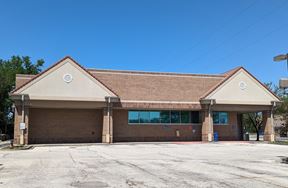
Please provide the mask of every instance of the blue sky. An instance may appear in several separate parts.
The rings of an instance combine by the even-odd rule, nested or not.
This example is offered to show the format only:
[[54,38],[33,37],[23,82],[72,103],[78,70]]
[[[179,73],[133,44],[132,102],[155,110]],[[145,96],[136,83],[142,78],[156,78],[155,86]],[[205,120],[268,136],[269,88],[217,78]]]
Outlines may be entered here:
[[45,68],[67,55],[71,56],[82,65],[88,68],[132,70],[195,73],[221,73],[238,66],[243,66],[263,82],[272,81],[277,84],[279,78],[287,76],[286,63],[275,63],[271,60],[276,54],[288,53],[288,0],[203,0],[199,1],[193,0],[133,0],[129,1],[123,0],[81,0],[47,0],[35,1],[29,0],[25,1],[3,0],[0,4],[0,58],[7,59],[13,55],[28,55],[34,60],[42,58],[46,61]]

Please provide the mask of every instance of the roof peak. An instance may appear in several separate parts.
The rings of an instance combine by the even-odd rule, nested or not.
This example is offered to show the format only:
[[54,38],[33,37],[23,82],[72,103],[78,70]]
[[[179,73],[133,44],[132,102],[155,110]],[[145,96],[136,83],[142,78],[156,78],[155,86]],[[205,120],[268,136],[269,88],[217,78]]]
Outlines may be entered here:
[[227,71],[223,73],[222,74],[226,76],[230,76],[229,75],[234,73],[235,72],[236,72],[241,69],[243,69],[243,67],[241,66],[237,66],[239,67],[236,67]]

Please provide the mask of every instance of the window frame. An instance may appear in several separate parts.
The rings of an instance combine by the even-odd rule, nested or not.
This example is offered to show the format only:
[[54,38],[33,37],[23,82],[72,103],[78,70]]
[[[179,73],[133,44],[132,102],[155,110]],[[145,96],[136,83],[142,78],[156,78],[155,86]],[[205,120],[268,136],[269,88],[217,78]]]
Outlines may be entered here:
[[[213,125],[229,125],[229,112],[225,111],[214,111],[212,116],[213,120]],[[220,113],[226,113],[227,115],[227,123],[220,123]],[[218,123],[215,123],[214,120],[214,113],[218,113]]]
[[[140,110],[130,109],[132,110],[128,110],[127,115],[128,125],[162,125],[160,126],[166,125],[171,126],[184,125],[182,126],[189,125],[200,125],[202,124],[201,117],[201,111],[197,111],[199,112],[199,123],[192,123],[191,112],[193,112],[194,111],[184,110]],[[149,123],[141,123],[140,120],[140,111],[149,112]],[[160,112],[160,121],[159,123],[151,122],[150,116],[150,112]],[[179,113],[180,123],[172,123],[171,120],[171,111],[178,111]],[[137,123],[133,122],[129,122],[129,112],[138,112],[138,121]],[[189,122],[187,123],[182,123],[182,118],[181,116],[182,112],[189,112]],[[161,113],[162,112],[168,112],[169,114],[169,122],[166,123],[162,122]]]

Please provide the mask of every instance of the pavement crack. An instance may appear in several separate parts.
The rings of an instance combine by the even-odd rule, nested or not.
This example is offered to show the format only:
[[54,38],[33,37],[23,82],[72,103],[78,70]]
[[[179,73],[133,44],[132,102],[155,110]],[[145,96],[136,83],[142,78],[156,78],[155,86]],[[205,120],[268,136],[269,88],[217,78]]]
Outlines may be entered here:
[[68,152],[70,158],[75,165],[76,163],[76,162],[72,156],[70,152]]

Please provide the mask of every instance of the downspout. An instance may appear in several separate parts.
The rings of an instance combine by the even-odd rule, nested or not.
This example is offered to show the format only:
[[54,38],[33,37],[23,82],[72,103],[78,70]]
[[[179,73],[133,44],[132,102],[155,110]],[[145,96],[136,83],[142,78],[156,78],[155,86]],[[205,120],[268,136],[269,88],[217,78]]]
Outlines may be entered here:
[[25,100],[24,95],[21,95],[22,107],[22,117],[21,122],[24,123],[25,123],[25,119],[24,108],[24,98]]
[[109,139],[108,143],[111,143],[111,123],[110,118],[111,120],[110,115],[110,107],[111,99],[112,98],[108,97],[107,109],[108,123],[108,127]]
[[[213,129],[213,125],[211,115],[211,107],[213,106],[214,102],[214,100],[210,100],[209,106],[208,107],[209,121],[209,128],[210,130],[209,131],[211,135],[212,133],[211,137],[211,141],[213,141],[213,134],[214,130]],[[211,126],[212,127],[212,131],[211,128]],[[212,126],[211,125],[212,123]]]
[[[21,95],[22,107],[21,111],[22,109],[22,114],[21,123],[24,123],[25,125],[25,108],[24,110],[25,106],[25,99],[24,95]],[[24,129],[21,129],[20,141],[20,145],[24,145]]]

